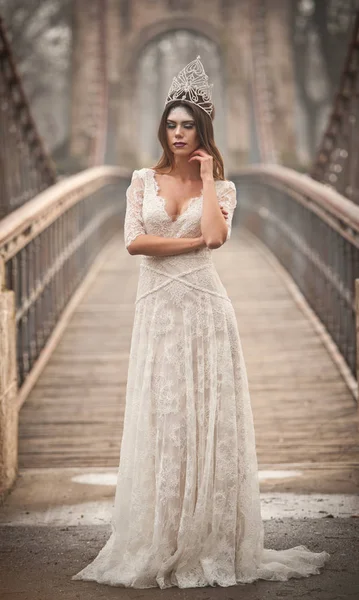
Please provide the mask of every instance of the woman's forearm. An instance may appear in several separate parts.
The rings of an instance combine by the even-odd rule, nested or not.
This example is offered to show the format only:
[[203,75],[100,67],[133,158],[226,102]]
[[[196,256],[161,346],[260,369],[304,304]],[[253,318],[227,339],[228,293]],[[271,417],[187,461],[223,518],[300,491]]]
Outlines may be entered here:
[[203,180],[203,204],[201,222],[201,231],[208,247],[214,249],[220,247],[226,239],[228,228],[222,213],[217,197],[214,180],[211,178]]
[[168,256],[186,253],[206,246],[203,236],[192,238],[169,238],[160,236],[156,236],[147,234],[143,234],[138,236],[127,248],[128,252],[132,255],[163,256]]

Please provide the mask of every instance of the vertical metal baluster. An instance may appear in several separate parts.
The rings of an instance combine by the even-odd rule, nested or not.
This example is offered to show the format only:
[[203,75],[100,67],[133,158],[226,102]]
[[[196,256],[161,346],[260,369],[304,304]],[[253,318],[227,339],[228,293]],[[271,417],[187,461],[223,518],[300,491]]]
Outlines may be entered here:
[[[49,315],[50,333],[55,325],[55,305],[56,301],[55,292],[55,279],[53,273],[49,282],[49,299],[50,311]],[[55,257],[54,246],[54,223],[52,223],[48,229],[49,233],[49,271],[51,271],[54,264]]]
[[[37,355],[36,332],[35,302],[35,301],[32,300],[29,309],[28,319],[29,335],[29,351],[30,369],[31,369],[36,360]],[[28,265],[27,269],[28,289],[28,298],[30,299],[34,295],[36,282],[35,273],[35,245],[34,241],[31,241],[28,246]]]
[[[59,272],[57,266],[54,275],[54,314],[55,322],[56,324],[59,314]],[[59,222],[55,221],[52,226],[53,232],[53,248],[54,254],[53,261],[53,265],[58,265],[59,256],[58,243],[58,223]]]
[[[65,244],[66,254],[68,251],[69,245],[71,237],[71,225],[72,209],[66,212],[65,217],[66,221],[65,222]],[[71,269],[70,258],[67,254],[66,265],[66,280],[65,284],[66,294],[66,302],[68,301],[71,291]]]
[[40,274],[41,263],[40,262],[40,235],[33,240],[33,259],[34,263],[33,280],[33,286],[36,293],[36,299],[34,303],[34,313],[35,333],[34,340],[35,338],[36,357],[38,356],[41,350],[42,346],[42,334],[41,311],[41,295],[37,297],[37,291],[39,287],[40,279],[41,275]]
[[[59,297],[59,310],[62,311],[64,307],[64,273],[65,263],[63,263],[59,273],[59,286],[60,290]],[[65,216],[61,215],[58,221],[59,235],[59,256],[64,257],[64,217]]]
[[[30,359],[29,336],[29,320],[28,309],[26,309],[23,314],[22,320],[23,328],[23,355],[24,375],[25,379],[30,369]],[[21,250],[20,257],[20,264],[22,284],[22,306],[24,306],[28,299],[28,279],[27,275],[28,261],[28,247],[26,246]]]
[[46,344],[50,331],[50,296],[49,285],[47,281],[47,276],[50,264],[49,249],[49,229],[47,229],[43,232],[44,238],[44,242],[42,250],[43,264],[43,276],[45,283],[43,294],[44,302],[43,300],[44,316],[43,314],[44,322],[44,341]]

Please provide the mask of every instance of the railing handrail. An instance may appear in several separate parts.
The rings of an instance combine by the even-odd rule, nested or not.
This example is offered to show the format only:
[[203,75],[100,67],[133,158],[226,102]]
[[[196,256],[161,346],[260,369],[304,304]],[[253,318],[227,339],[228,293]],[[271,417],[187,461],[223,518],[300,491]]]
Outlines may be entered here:
[[37,235],[71,206],[106,183],[114,179],[130,177],[131,171],[126,168],[114,166],[101,166],[88,169],[59,181],[36,196],[31,200],[11,213],[0,221],[0,255],[6,260],[16,253],[22,247]]
[[249,165],[249,166],[231,173],[231,177],[256,176],[269,179],[272,184],[276,185],[285,185],[292,190],[308,197],[322,209],[333,217],[343,222],[353,230],[359,234],[359,206],[355,204],[327,185],[312,179],[310,176],[298,172],[294,170],[280,165],[261,164],[259,165]]
[[359,206],[355,204],[327,185],[312,179],[307,175],[282,166],[257,164],[231,173],[231,177],[237,184],[240,208],[239,215],[242,225],[254,233],[277,258],[287,271],[321,321],[337,348],[336,362],[357,398],[357,386],[353,380],[358,374],[358,342],[355,337],[357,315],[356,310],[355,281],[358,277],[359,251]]
[[[122,177],[130,177],[131,170],[123,167],[111,166],[101,166],[87,169],[60,181],[40,193],[34,198],[5,217],[0,222],[0,254],[6,258],[14,253],[5,247],[14,238],[18,237],[35,221],[41,219],[41,229],[45,228],[53,219],[59,216],[88,193],[90,188],[96,188],[107,180]],[[333,217],[342,221],[359,234],[359,207],[330,187],[314,180],[307,175],[279,165],[262,164],[258,165],[250,165],[231,173],[231,177],[255,176],[267,178],[274,184],[285,185],[298,192],[308,197]],[[33,239],[40,229],[36,228],[32,235],[30,231],[25,239]],[[52,217],[46,218],[48,211],[52,212]],[[57,211],[51,210],[56,206]]]
[[130,179],[130,170],[118,167],[102,166],[86,170],[61,181],[43,191],[0,221],[0,343],[1,365],[0,390],[0,429],[3,433],[0,437],[0,493],[11,486],[16,476],[18,461],[17,447],[18,427],[18,411],[31,389],[57,343],[68,319],[91,278],[91,272],[110,241],[122,229],[125,212],[125,202],[126,188]]

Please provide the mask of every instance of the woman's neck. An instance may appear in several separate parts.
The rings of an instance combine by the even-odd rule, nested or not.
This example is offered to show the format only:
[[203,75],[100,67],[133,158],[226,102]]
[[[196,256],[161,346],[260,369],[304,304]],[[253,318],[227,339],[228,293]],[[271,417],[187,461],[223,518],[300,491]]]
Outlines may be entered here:
[[200,164],[196,161],[188,162],[188,157],[180,157],[176,156],[175,159],[175,164],[170,174],[179,179],[183,181],[194,180],[200,180]]

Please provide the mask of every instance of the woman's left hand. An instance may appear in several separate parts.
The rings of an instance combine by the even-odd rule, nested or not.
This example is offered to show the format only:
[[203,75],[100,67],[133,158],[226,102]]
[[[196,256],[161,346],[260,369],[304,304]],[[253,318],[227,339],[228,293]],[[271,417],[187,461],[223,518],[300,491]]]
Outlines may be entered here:
[[205,180],[213,180],[213,157],[204,150],[199,148],[192,152],[188,161],[189,162],[196,160],[200,163],[200,175],[203,181]]

